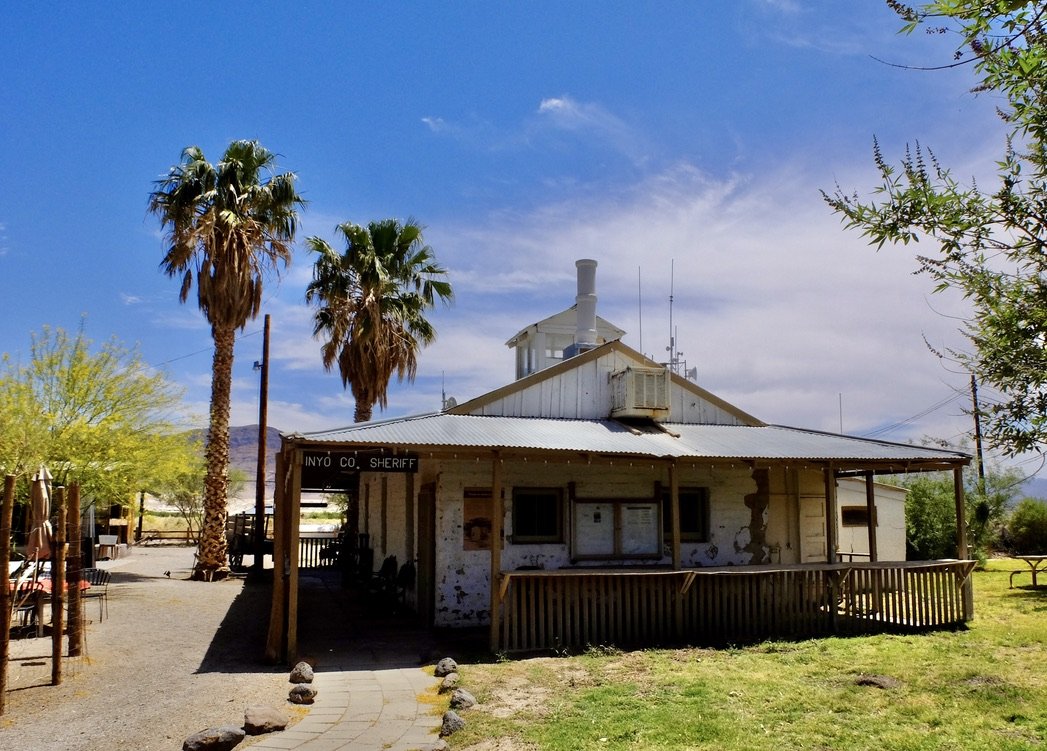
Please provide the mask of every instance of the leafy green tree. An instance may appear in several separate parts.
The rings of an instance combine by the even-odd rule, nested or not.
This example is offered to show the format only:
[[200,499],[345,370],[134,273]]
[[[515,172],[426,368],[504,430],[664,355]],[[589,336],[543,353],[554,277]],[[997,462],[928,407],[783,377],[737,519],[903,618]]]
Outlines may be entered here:
[[425,315],[438,299],[449,303],[454,295],[445,270],[437,264],[432,248],[424,244],[421,227],[409,219],[404,225],[393,219],[371,222],[366,228],[346,222],[336,228],[347,246],[340,254],[318,236],[307,238],[308,247],[317,254],[312,281],[307,288],[306,301],[315,304],[314,335],[326,338],[321,350],[323,365],[329,371],[336,363],[344,385],[350,388],[355,400],[355,422],[370,421],[374,404],[387,407],[387,388],[393,373],[412,382],[416,374],[418,349],[433,342],[437,333]]
[[978,378],[1004,395],[1001,401],[986,408],[985,435],[994,446],[1010,454],[1041,449],[1047,440],[1047,210],[1047,25],[1047,2],[1016,2],[1009,0],[938,0],[916,9],[888,0],[905,21],[905,31],[953,32],[959,41],[953,65],[970,65],[977,79],[974,91],[989,92],[1002,101],[999,110],[1007,130],[994,186],[988,189],[959,179],[938,162],[931,150],[918,145],[907,149],[898,166],[891,165],[874,142],[873,159],[881,180],[869,198],[840,190],[823,197],[849,228],[859,230],[875,247],[928,241],[935,248],[917,255],[919,271],[932,277],[938,290],[959,289],[973,306],[973,315],[965,327],[971,350],[949,353]]
[[1008,541],[1014,553],[1033,555],[1047,554],[1047,501],[1025,498],[1017,507],[1012,514],[1008,522]]
[[185,303],[195,280],[198,305],[211,326],[214,349],[204,497],[204,520],[194,578],[220,579],[229,573],[225,532],[227,513],[230,402],[235,332],[260,313],[264,278],[270,273],[277,273],[291,261],[291,245],[296,231],[299,207],[304,203],[295,189],[295,173],[274,174],[275,156],[255,141],[234,141],[216,164],[209,163],[198,146],[186,147],[181,162],[173,167],[150,195],[149,210],[159,218],[166,234],[167,248],[160,267],[170,276],[181,276],[180,301]]
[[[956,522],[953,475],[949,473],[922,473],[901,477],[900,484],[909,490],[906,502],[906,535],[908,558],[918,560],[931,560],[956,557]],[[969,547],[974,555],[984,557],[998,544],[1007,509],[1013,504],[1024,478],[1017,469],[988,466],[984,480],[979,478],[974,467],[964,469],[964,484],[966,531]]]
[[47,327],[32,335],[28,362],[5,353],[0,370],[0,465],[4,472],[29,477],[41,463],[47,465],[57,486],[79,482],[83,501],[127,504],[139,489],[153,485],[193,459],[194,447],[176,425],[182,394],[166,378],[143,363],[138,352],[111,339],[96,349],[81,327],[75,335]]

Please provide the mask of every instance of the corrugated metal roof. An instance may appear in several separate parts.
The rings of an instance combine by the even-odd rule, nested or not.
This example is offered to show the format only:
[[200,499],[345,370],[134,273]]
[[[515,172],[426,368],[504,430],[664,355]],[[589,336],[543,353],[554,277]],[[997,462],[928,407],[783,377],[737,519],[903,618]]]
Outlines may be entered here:
[[955,462],[971,459],[963,453],[778,426],[757,426],[664,424],[663,430],[653,425],[635,428],[614,420],[578,420],[461,415],[439,413],[356,425],[340,429],[294,436],[303,442],[316,443],[446,448],[523,449],[666,458],[887,461],[904,462]]

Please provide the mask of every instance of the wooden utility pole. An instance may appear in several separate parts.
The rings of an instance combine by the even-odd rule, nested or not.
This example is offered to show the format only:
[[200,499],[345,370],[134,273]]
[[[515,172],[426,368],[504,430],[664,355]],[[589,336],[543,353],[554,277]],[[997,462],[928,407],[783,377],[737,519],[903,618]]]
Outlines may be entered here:
[[260,365],[259,429],[256,476],[256,495],[253,540],[254,557],[252,567],[254,573],[259,576],[264,569],[265,517],[265,497],[267,422],[267,403],[269,368],[270,315],[266,314],[264,318],[262,359]]
[[980,424],[980,409],[978,399],[976,379],[973,373],[970,378],[975,432],[976,453],[978,466],[979,488],[980,492],[984,493],[985,479],[985,474],[983,457],[982,436]]

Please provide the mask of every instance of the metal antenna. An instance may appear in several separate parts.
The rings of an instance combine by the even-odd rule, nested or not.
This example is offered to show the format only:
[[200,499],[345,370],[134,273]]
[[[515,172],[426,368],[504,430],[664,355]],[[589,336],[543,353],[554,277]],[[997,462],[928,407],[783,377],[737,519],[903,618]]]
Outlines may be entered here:
[[670,368],[672,368],[674,359],[675,343],[673,332],[673,311],[674,289],[674,259],[671,259],[670,287],[669,304],[669,346],[666,348],[669,353],[669,362]]
[[639,333],[639,350],[641,354],[643,354],[642,333],[642,292],[641,271],[641,267],[638,266],[638,317],[639,321],[638,325]]

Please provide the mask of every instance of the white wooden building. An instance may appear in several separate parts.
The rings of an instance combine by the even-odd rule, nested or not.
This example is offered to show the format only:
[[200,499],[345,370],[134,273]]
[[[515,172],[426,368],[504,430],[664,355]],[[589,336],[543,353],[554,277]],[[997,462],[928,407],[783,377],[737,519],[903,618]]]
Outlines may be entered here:
[[[957,478],[958,546],[964,559],[961,470],[971,459],[962,453],[768,425],[612,338],[601,344],[599,331],[616,332],[606,321],[599,325],[580,272],[578,304],[555,318],[560,326],[575,311],[576,340],[556,364],[526,372],[538,361],[517,355],[518,380],[440,413],[362,424],[319,433],[285,435],[278,461],[277,513],[276,573],[270,655],[292,659],[295,654],[298,502],[302,490],[344,489],[357,495],[359,514],[352,526],[366,535],[376,563],[388,556],[418,562],[412,604],[425,623],[437,626],[490,626],[492,649],[527,650],[605,642],[640,644],[955,625],[971,616],[967,561],[904,564],[904,497],[873,482],[877,474],[952,469]],[[510,346],[533,348],[539,323],[510,340]],[[871,524],[854,525],[861,507]],[[840,497],[849,511],[845,523],[840,512]]]

